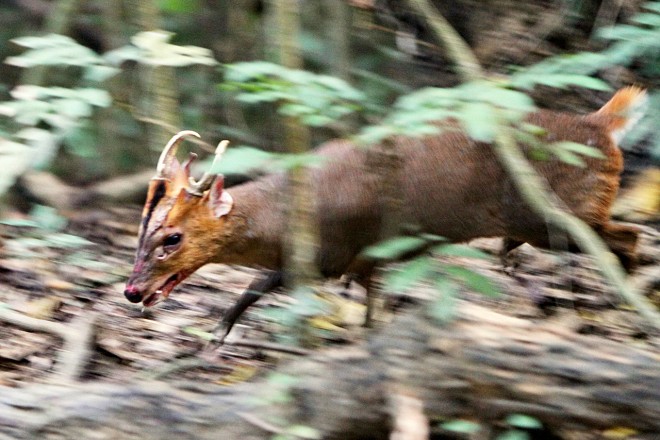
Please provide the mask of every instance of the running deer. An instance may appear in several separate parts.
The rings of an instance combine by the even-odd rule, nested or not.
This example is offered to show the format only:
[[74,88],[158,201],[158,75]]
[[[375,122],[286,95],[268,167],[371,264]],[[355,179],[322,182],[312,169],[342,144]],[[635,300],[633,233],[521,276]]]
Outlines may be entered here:
[[[134,303],[142,302],[147,308],[168,297],[173,288],[206,263],[221,263],[262,268],[267,275],[254,281],[221,321],[225,336],[244,310],[264,293],[282,283],[284,238],[287,230],[286,174],[277,173],[225,190],[223,176],[206,173],[198,180],[190,178],[190,166],[195,154],[181,166],[175,156],[178,146],[186,136],[200,136],[193,131],[182,131],[171,139],[162,153],[144,205],[134,268],[125,289],[125,298]],[[461,131],[446,131],[440,134],[419,139],[397,138],[392,140],[402,158],[398,182],[402,210],[399,214],[405,224],[414,225],[416,231],[439,235],[455,243],[479,237],[506,237],[507,250],[525,242],[538,247],[550,247],[547,223],[534,214],[523,201],[488,144],[473,141]],[[535,168],[572,213],[590,225],[603,239],[628,271],[635,266],[638,228],[610,222],[610,209],[618,190],[623,163],[622,154],[617,144],[639,117],[646,97],[644,91],[633,86],[619,90],[600,110],[586,116],[542,110],[528,115],[528,122],[544,128],[544,142],[572,141],[598,148],[605,158],[585,157],[586,167],[571,166],[555,158],[534,162]],[[325,158],[321,167],[313,169],[313,192],[320,240],[316,261],[320,273],[328,277],[350,275],[368,289],[371,274],[376,264],[360,258],[361,251],[378,241],[387,208],[382,192],[382,178],[369,169],[369,150],[357,147],[348,140],[332,140],[319,147],[315,153]],[[220,158],[226,144],[224,140],[218,147],[216,159]]]

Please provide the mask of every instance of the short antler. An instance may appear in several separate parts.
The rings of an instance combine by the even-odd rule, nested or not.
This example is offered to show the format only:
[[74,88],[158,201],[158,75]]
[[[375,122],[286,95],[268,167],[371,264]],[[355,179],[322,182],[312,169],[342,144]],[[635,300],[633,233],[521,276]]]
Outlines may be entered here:
[[[196,196],[201,197],[205,191],[209,189],[216,175],[207,171],[197,182],[194,178],[190,177],[189,182],[189,187],[186,189],[189,194]],[[215,152],[215,156],[210,169],[214,169],[216,164],[219,162],[229,143],[229,140],[223,140],[218,145]]]
[[174,135],[167,144],[161,154],[156,168],[157,172],[153,179],[166,179],[170,178],[172,158],[175,156],[179,145],[186,136],[194,136],[198,138],[202,138],[197,132],[190,130],[184,130]]

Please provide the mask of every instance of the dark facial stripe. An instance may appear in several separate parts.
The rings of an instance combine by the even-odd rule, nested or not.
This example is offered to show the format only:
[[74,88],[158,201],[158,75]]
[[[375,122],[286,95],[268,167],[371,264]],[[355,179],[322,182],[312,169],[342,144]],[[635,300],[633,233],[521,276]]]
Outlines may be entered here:
[[154,191],[153,196],[148,202],[149,206],[147,212],[144,217],[142,223],[142,234],[139,243],[139,247],[141,248],[146,236],[147,228],[148,225],[154,210],[160,201],[164,196],[166,192],[166,187],[164,181],[159,181]]

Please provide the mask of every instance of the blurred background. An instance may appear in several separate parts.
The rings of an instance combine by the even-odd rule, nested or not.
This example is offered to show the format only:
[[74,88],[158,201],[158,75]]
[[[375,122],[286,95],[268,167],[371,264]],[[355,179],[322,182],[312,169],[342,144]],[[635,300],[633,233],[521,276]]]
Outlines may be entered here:
[[[293,28],[278,27],[276,2],[261,0],[152,0],[145,2],[126,0],[4,0],[0,7],[0,141],[3,169],[0,180],[4,203],[28,209],[30,197],[47,204],[65,204],[63,196],[48,193],[60,180],[66,185],[88,185],[125,174],[124,184],[111,197],[139,201],[146,185],[142,176],[128,177],[152,167],[162,146],[173,133],[184,128],[198,131],[211,145],[227,137],[233,146],[246,145],[270,151],[287,151],[279,111],[293,115],[300,124],[312,126],[310,147],[330,138],[354,136],[367,126],[382,124],[396,99],[423,87],[450,87],[460,84],[452,64],[427,27],[404,0],[308,0],[297,2],[298,24]],[[625,142],[628,173],[659,164],[660,138],[653,133],[660,110],[657,88],[660,68],[657,4],[653,1],[577,0],[526,1],[522,0],[436,0],[431,2],[465,39],[489,74],[504,80],[529,68],[534,80],[524,87],[540,107],[585,112],[599,107],[617,87],[634,84],[651,89],[651,105],[645,121]],[[320,94],[314,78],[286,77],[267,64],[280,62],[279,40],[292,33],[300,68],[346,81],[345,86],[326,86]],[[288,85],[297,108],[282,109],[283,83]],[[232,78],[230,65],[259,61],[267,63],[242,64]],[[262,78],[277,79],[277,87]],[[33,174],[35,170],[48,172],[49,176]],[[596,85],[587,78],[602,80]]]

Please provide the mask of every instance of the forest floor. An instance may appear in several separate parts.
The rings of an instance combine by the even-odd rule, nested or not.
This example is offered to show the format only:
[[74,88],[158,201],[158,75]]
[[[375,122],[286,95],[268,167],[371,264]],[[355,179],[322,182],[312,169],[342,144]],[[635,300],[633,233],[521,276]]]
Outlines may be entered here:
[[[210,351],[195,331],[209,331],[257,273],[251,269],[212,265],[204,267],[175,289],[170,298],[154,307],[143,311],[141,305],[130,304],[123,295],[124,284],[132,267],[140,209],[136,206],[77,213],[63,230],[55,232],[46,228],[24,225],[4,226],[0,233],[0,305],[32,317],[67,323],[80,316],[93,314],[95,318],[95,340],[91,358],[84,368],[82,380],[122,383],[139,378],[159,374],[163,380],[178,379],[229,384],[244,381],[275,366],[282,359],[293,355],[259,344],[279,341],[293,330],[284,327],[268,316],[268,312],[290,306],[292,299],[281,292],[265,295],[239,322],[225,346]],[[556,320],[559,325],[581,334],[590,333],[641,346],[656,344],[638,330],[639,317],[623,303],[601,278],[588,257],[564,252],[541,251],[525,245],[515,253],[515,269],[504,269],[496,257],[491,261],[459,259],[461,263],[493,279],[503,294],[490,298],[463,291],[463,300],[479,302],[508,315],[531,320]],[[52,334],[33,332],[3,322],[0,326],[0,386],[18,387],[47,380],[54,367],[62,341]],[[655,304],[660,303],[660,289],[657,275],[660,268],[660,233],[656,227],[645,226],[640,246],[641,264],[632,279]],[[353,316],[327,325],[323,345],[344,344],[363,338],[366,330],[361,327],[363,294],[357,286],[351,291]],[[197,366],[167,373],[169,367],[175,360],[192,357],[206,359]],[[500,239],[480,239],[471,244],[496,256],[499,249]],[[422,300],[431,290],[420,286],[410,293],[413,302]],[[253,348],[231,344],[232,340],[257,342]],[[377,327],[387,325],[388,314],[382,312]]]

